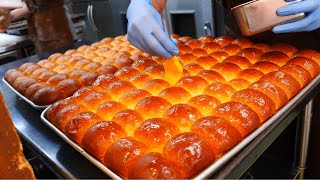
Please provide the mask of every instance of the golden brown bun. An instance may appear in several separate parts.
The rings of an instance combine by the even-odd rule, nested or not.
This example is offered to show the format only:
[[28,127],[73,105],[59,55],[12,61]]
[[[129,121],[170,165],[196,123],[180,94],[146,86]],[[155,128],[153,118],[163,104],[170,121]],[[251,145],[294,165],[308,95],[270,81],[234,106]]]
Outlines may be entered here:
[[250,82],[244,79],[238,78],[231,80],[226,83],[230,85],[236,90],[237,91],[247,88],[250,84]]
[[166,88],[167,88],[171,86],[170,83],[162,79],[154,79],[149,81],[148,81],[144,83],[143,88],[144,89],[148,91],[152,94],[154,95],[158,95],[160,92]]
[[296,79],[299,83],[301,87],[302,88],[308,84],[312,79],[312,78],[310,74],[307,70],[300,66],[295,64],[287,64],[279,69],[279,71],[282,71],[288,74],[289,74]]
[[16,69],[11,69],[7,71],[4,75],[5,80],[10,84],[12,85],[13,83],[16,79],[17,78],[25,75],[25,73]]
[[132,167],[128,175],[129,179],[179,179],[184,178],[176,167],[176,165],[161,154],[156,152],[151,152],[149,153],[144,155],[136,161],[134,165]]
[[103,119],[99,116],[89,111],[84,111],[86,112],[82,112],[75,115],[66,123],[64,131],[67,136],[78,144],[81,144],[83,137],[87,130],[93,125],[98,122],[103,121]]
[[144,71],[149,67],[152,65],[158,64],[157,63],[157,62],[151,59],[147,59],[145,58],[143,59],[139,59],[135,61],[132,65],[132,67],[138,69],[140,71]]
[[190,46],[183,44],[179,44],[181,45],[177,45],[177,46],[179,50],[179,54],[184,54],[189,53],[193,50],[192,49]]
[[185,53],[187,54],[176,55],[176,56],[180,62],[184,65],[189,64],[194,62],[198,57],[194,55],[191,53]]
[[311,74],[312,78],[313,78],[318,75],[320,71],[320,67],[318,63],[317,63],[313,60],[309,58],[301,57],[294,57],[296,58],[292,58],[288,63],[289,64],[295,64],[300,66],[307,70]]
[[43,88],[48,87],[48,85],[42,82],[38,82],[38,83],[33,84],[29,87],[28,88],[25,93],[25,96],[29,99],[31,99],[38,90]]
[[189,64],[188,64],[184,66],[184,70],[188,72],[188,74],[192,75],[196,75],[197,74],[201,71],[205,69],[204,68],[196,63],[191,63]]
[[309,58],[315,61],[319,64],[320,62],[320,53],[314,50],[309,49],[307,50],[300,50],[295,53],[294,57],[304,57]]
[[283,106],[288,100],[288,98],[284,90],[283,90],[274,84],[270,82],[262,80],[254,83],[247,88],[249,88],[257,90],[263,93],[272,99],[275,104],[276,110],[277,110]]
[[163,98],[155,96],[151,96],[143,99],[139,102],[137,104],[135,107],[135,110],[139,112],[144,118],[145,119],[157,118],[161,118],[162,117],[164,112],[171,107],[171,103],[166,100]]
[[69,105],[75,102],[76,101],[72,98],[66,98],[68,99],[63,99],[52,104],[49,109],[48,109],[46,113],[46,117],[50,122],[55,123],[55,121],[57,114],[60,110],[68,105]]
[[301,88],[299,82],[296,80],[290,75],[284,72],[280,71],[273,71],[275,72],[271,72],[263,76],[260,80],[264,80],[272,83],[284,90],[288,98],[289,99],[290,99],[299,92]]
[[102,62],[101,60],[101,64],[104,65],[111,65],[117,60],[113,58],[105,58]]
[[115,82],[114,82],[109,85],[106,90],[107,94],[108,92],[109,94],[114,100],[118,100],[124,93],[130,90],[135,89],[135,86],[131,83],[127,81],[120,80]]
[[62,98],[61,94],[57,88],[53,87],[45,87],[40,89],[33,95],[32,99],[31,97],[32,102],[33,102],[38,105],[47,105],[51,104],[56,101],[61,99]]
[[163,64],[167,59],[168,58],[156,56],[151,56],[151,59],[155,61],[159,64]]
[[83,112],[87,109],[85,107],[79,104],[73,104],[71,103],[65,106],[61,109],[57,111],[56,117],[51,122],[58,128],[63,132],[65,133],[65,127],[68,122],[72,117],[81,112]]
[[206,43],[213,42],[216,38],[212,36],[207,35],[205,36],[199,37],[198,40],[202,43]]
[[269,51],[270,47],[269,45],[262,43],[257,43],[259,44],[255,44],[251,46],[251,47],[259,49],[264,52],[265,52]]
[[48,81],[51,77],[57,74],[56,72],[52,71],[49,70],[49,71],[42,73],[38,78],[38,80],[44,82]]
[[78,70],[75,70],[69,74],[70,77],[76,79],[78,79],[83,75],[89,71],[86,70],[80,69],[76,69]]
[[148,151],[148,147],[144,144],[130,137],[125,137],[127,138],[122,138],[118,140],[109,147],[105,155],[104,162],[109,169],[118,174],[123,178],[128,177],[128,174],[131,170],[135,162],[143,155]]
[[85,86],[91,86],[97,78],[100,75],[97,73],[92,72],[88,72],[84,74],[78,79],[81,84]]
[[62,81],[58,84],[57,88],[61,94],[62,98],[66,98],[69,97],[79,89],[81,88],[81,84],[76,80],[69,78],[67,79],[66,79]]
[[118,68],[112,65],[107,65],[109,64],[105,65],[104,65],[97,69],[97,73],[106,75],[109,74],[113,74],[120,69],[118,69]]
[[56,86],[62,81],[69,78],[70,77],[66,74],[58,74],[51,76],[47,81],[48,84],[52,86]]
[[96,81],[91,85],[96,86],[97,86],[101,88],[102,89],[106,89],[110,84],[119,80],[121,80],[115,76],[111,74],[106,74],[108,75],[101,75],[98,77],[97,77]]
[[218,43],[214,42],[208,42],[203,44],[199,47],[201,48],[206,51],[206,52],[210,54],[211,53],[212,53],[216,51],[221,47]]
[[199,76],[183,76],[176,84],[176,86],[179,86],[184,88],[194,95],[198,95],[198,94],[202,93],[202,92],[209,84],[205,79]]
[[30,77],[38,79],[43,73],[50,71],[49,69],[45,68],[40,68],[36,70],[30,75]]
[[88,64],[82,69],[84,69],[88,71],[94,72],[102,66],[102,64],[97,62],[92,62]]
[[123,104],[119,102],[115,101],[110,101],[100,104],[98,108],[97,109],[96,114],[103,118],[105,120],[111,120],[115,114],[122,110],[123,110],[128,108]]
[[265,122],[268,118],[272,116],[276,110],[275,103],[268,96],[261,92],[253,89],[246,89],[235,92],[231,99],[233,101],[240,102],[247,105],[248,106],[258,114],[261,123]]
[[200,72],[199,71],[198,76],[199,76],[203,78],[209,83],[220,82],[224,82],[226,81],[223,76],[219,73],[212,70],[204,70]]
[[38,79],[30,78],[26,78],[22,80],[21,83],[19,83],[18,87],[15,87],[17,91],[24,95],[25,95],[28,88],[32,85],[40,81],[36,80]]
[[247,69],[251,64],[251,63],[247,58],[236,55],[232,55],[234,56],[230,56],[223,60],[223,62],[227,62],[232,63],[237,65],[242,69]]
[[151,77],[155,79],[158,78],[163,78],[165,73],[165,70],[163,64],[154,64],[156,65],[152,65],[147,68],[145,72],[151,76]]
[[246,58],[253,64],[257,62],[257,61],[263,53],[264,52],[259,49],[255,48],[246,48],[242,50],[236,55],[241,56]]
[[247,48],[252,46],[253,45],[255,44],[251,41],[245,38],[239,38],[237,39],[236,39],[231,43],[234,44],[238,45],[242,48]]
[[237,65],[233,63],[226,62],[222,62],[215,65],[210,69],[213,70],[219,73],[228,81],[236,78],[238,74],[242,69]]
[[184,36],[179,38],[178,39],[178,40],[184,42],[184,43],[188,41],[189,40],[194,39],[188,36]]
[[221,36],[223,37],[218,37],[213,41],[217,43],[222,47],[224,46],[232,43],[234,39],[232,37],[228,36]]
[[222,103],[217,99],[211,96],[207,95],[197,95],[199,96],[195,96],[186,103],[196,108],[205,116],[206,116],[210,115],[215,107],[218,107],[216,106]]
[[216,98],[221,102],[225,102],[229,101],[231,97],[236,91],[233,87],[225,83],[217,82],[215,82],[206,87],[204,91],[202,92],[205,94],[210,95]]
[[223,51],[217,51],[213,52],[209,55],[214,58],[220,62],[221,62],[229,56],[229,54]]
[[264,74],[264,73],[258,70],[254,69],[247,69],[240,71],[238,75],[238,78],[247,80],[248,81],[251,83],[258,81]]
[[96,123],[89,128],[85,133],[83,137],[81,145],[87,151],[99,160],[99,161],[104,162],[104,160],[105,154],[108,149],[110,145],[119,139],[126,136],[126,134],[122,127],[116,123],[111,121],[102,121]]
[[265,61],[262,61],[258,62],[254,64],[251,66],[250,67],[250,68],[258,70],[264,73],[265,74],[266,74],[273,71],[277,71],[279,68],[279,66],[274,63]]
[[147,81],[151,81],[152,79],[150,75],[142,73],[138,73],[140,74],[137,74],[133,76],[129,79],[129,83],[130,82],[138,88],[144,87],[143,86]]
[[182,170],[183,176],[185,178],[189,178],[193,176],[202,169],[210,165],[214,161],[216,157],[210,146],[206,141],[196,134],[191,132],[185,132],[187,133],[182,133],[178,135],[171,139],[163,149],[163,153],[166,158],[172,162],[176,163],[177,168]]
[[167,121],[171,122],[177,126],[183,131],[188,131],[194,122],[203,116],[200,111],[196,108],[187,104],[176,104],[172,106],[164,113],[163,117],[168,120]]
[[180,132],[179,128],[175,125],[165,119],[161,118],[152,118],[154,119],[149,119],[143,122],[134,132],[134,138],[135,138],[140,141],[149,146],[155,148],[153,151],[157,151],[161,152],[164,145],[173,137]]
[[114,75],[120,79],[127,81],[132,77],[135,75],[139,74],[140,72],[140,71],[132,67],[126,66],[128,67],[124,67],[118,70]]
[[131,58],[127,57],[121,57],[121,58],[114,60],[116,61],[112,64],[115,66],[120,69],[121,68],[128,66],[131,66],[134,62]]
[[207,56],[208,54],[204,49],[200,48],[195,48],[191,51],[191,55],[192,53],[193,55],[198,57]]
[[61,53],[55,53],[51,55],[47,58],[49,59],[47,60],[54,61],[58,58],[64,54]]
[[199,64],[201,66],[206,69],[209,69],[214,65],[218,63],[218,61],[214,58],[210,56],[204,56],[197,58],[194,62],[195,64]]
[[187,41],[184,43],[194,49],[197,48],[199,48],[201,45],[201,41],[195,39],[191,39]]
[[141,89],[132,89],[134,90],[130,90],[125,93],[120,97],[119,102],[126,105],[129,108],[133,109],[138,102],[143,99],[149,96],[152,96],[152,94],[145,90]]
[[217,116],[226,120],[240,132],[242,138],[246,137],[246,136],[254,130],[259,127],[260,123],[259,117],[257,113],[248,106],[239,102],[235,102],[231,101],[218,105],[216,108],[213,113],[214,116]]
[[286,64],[289,60],[289,56],[282,52],[278,51],[270,51],[266,53],[265,53],[260,56],[259,61],[264,61],[271,62],[276,64],[280,67]]
[[219,51],[222,51],[227,53],[231,56],[236,54],[240,52],[242,49],[239,45],[233,44],[229,44],[225,46],[224,46],[219,49]]
[[270,48],[269,51],[278,51],[282,52],[286,54],[290,57],[294,55],[298,50],[297,48],[292,45],[285,43],[275,43],[277,44],[273,44]]
[[129,109],[125,109],[125,110],[120,111],[113,116],[112,121],[113,121],[119,124],[125,131],[130,136],[132,135],[134,131],[144,120],[140,113],[138,111]]
[[213,116],[208,116],[198,120],[193,124],[190,131],[197,134],[204,139],[210,144],[211,148],[217,156],[218,157],[219,157],[225,152],[230,149],[235,145],[241,140],[241,135],[239,131],[229,122],[225,119]]
[[172,86],[174,87],[169,87],[161,91],[158,96],[163,98],[167,100],[168,101],[173,104],[182,103],[186,102],[192,97],[190,93],[182,87],[178,87]]
[[96,111],[100,105],[101,104],[106,102],[112,100],[108,93],[104,92],[92,92],[90,93],[84,97],[82,101],[82,105],[86,106],[87,109],[93,112],[97,112]]

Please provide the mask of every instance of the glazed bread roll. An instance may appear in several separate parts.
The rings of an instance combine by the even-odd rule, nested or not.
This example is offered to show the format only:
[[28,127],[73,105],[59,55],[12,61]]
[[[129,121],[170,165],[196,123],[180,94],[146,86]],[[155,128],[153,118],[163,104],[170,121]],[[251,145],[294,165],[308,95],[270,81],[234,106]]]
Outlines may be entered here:
[[36,63],[29,62],[15,69],[8,70],[4,77],[17,91],[36,103],[53,104],[47,111],[46,116],[50,122],[87,152],[123,179],[136,178],[142,179],[153,178],[193,178],[243,140],[275,114],[318,75],[320,71],[320,53],[313,50],[300,50],[290,44],[278,43],[271,45],[262,43],[256,44],[245,38],[234,39],[227,36],[220,37],[204,36],[196,39],[174,35],[178,42],[179,53],[176,57],[183,68],[182,76],[177,77],[177,82],[170,84],[165,78],[166,70],[164,64],[168,59],[163,57],[151,56],[132,46],[125,36],[104,39],[91,45],[84,45],[76,49],[69,50],[64,53],[57,53]]

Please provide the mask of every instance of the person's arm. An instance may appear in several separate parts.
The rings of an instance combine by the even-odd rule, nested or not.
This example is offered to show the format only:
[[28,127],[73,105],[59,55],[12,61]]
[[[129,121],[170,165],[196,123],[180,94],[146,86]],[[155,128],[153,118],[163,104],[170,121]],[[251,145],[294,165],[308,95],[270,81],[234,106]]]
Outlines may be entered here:
[[164,31],[165,27],[160,13],[164,8],[167,0],[132,0],[127,11],[128,27],[128,40],[135,46],[141,50],[152,55],[162,56],[169,58],[178,53],[178,49],[176,45],[176,41],[171,39],[168,34]]
[[0,32],[4,32],[9,26],[11,21],[14,21],[26,16],[29,14],[29,10],[25,3],[22,8],[15,9],[10,11],[11,10],[5,9],[1,9],[0,12]]
[[[305,17],[299,20],[280,25],[277,26],[273,28],[273,32],[276,33],[285,33],[294,32],[311,31],[315,30],[319,28],[320,28],[320,0],[303,0],[288,5],[284,7],[278,9],[277,14],[280,16],[285,16],[297,14],[301,13],[305,13]],[[285,0],[288,1],[294,1],[292,0]]]
[[7,28],[9,25],[11,21],[10,16],[10,11],[6,9],[0,9],[0,33],[4,32]]
[[15,9],[10,12],[11,20],[14,21],[22,18],[26,16],[30,13],[28,8],[26,4],[24,3],[23,7],[21,8]]

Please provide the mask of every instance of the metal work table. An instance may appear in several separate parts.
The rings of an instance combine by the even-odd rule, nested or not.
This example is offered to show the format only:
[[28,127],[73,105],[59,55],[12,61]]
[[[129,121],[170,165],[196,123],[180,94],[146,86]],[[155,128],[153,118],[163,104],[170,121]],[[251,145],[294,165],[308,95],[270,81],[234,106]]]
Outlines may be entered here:
[[[93,179],[108,178],[108,176],[90,162],[84,157],[65,142],[54,132],[41,121],[40,116],[41,112],[38,110],[33,108],[20,98],[9,88],[1,81],[0,88],[3,94],[14,123],[25,146],[24,148],[34,152],[41,160],[47,166],[60,178],[74,178],[78,179],[87,178]],[[293,105],[291,109],[282,115],[280,119],[271,125],[259,135],[247,146],[228,162],[217,172],[211,177],[216,178],[238,178],[243,174],[286,128],[301,111],[302,113],[306,106],[318,92],[317,89],[319,89],[320,83],[318,83],[303,96],[301,101]],[[3,77],[4,73],[9,69],[18,67],[27,62],[36,62],[49,56],[52,52],[21,59],[7,64],[5,64],[0,66],[0,76]],[[309,122],[310,120],[307,115],[306,121]],[[306,142],[308,142],[308,137],[304,137]],[[65,49],[60,49],[60,52],[64,52]],[[305,133],[309,134],[308,129]]]

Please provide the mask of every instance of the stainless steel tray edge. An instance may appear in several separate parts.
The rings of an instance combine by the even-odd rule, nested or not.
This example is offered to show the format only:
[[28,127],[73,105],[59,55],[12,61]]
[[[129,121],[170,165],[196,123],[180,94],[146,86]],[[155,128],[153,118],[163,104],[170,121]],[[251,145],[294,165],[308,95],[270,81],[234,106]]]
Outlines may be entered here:
[[114,173],[104,165],[92,156],[89,154],[77,144],[70,139],[62,132],[52,124],[51,123],[45,116],[46,113],[50,107],[49,105],[41,114],[41,120],[50,128],[56,133],[65,141],[86,158],[97,167],[113,179],[120,180],[122,180],[123,179]]
[[25,101],[34,108],[37,109],[41,111],[48,107],[49,105],[42,106],[34,104],[33,102],[20,93],[9,84],[4,78],[3,76],[2,80],[13,92]]
[[288,113],[288,112],[294,104],[297,104],[305,94],[318,84],[320,83],[320,75],[318,75],[305,87],[296,95],[290,100],[289,99],[288,103],[275,113],[271,118],[266,121],[258,128],[250,134],[239,143],[220,158],[214,162],[214,163],[199,174],[198,175],[193,178],[195,179],[208,179],[213,174],[229,160],[233,157],[247,145],[252,141],[261,133],[272,124],[276,121],[284,114]]
[[[272,124],[279,119],[285,114],[296,104],[311,90],[318,84],[320,83],[320,75],[318,75],[305,87],[296,95],[284,106],[274,114],[274,115],[258,128],[250,134],[239,143],[220,158],[218,159],[211,165],[192,179],[207,179],[211,177],[211,175],[218,171],[219,169],[246,146],[252,141],[261,133]],[[110,170],[104,165],[94,158],[94,157],[87,153],[78,145],[71,140],[63,133],[46,119],[45,115],[50,106],[41,113],[41,117],[42,121],[60,136],[64,140],[96,166],[101,170],[114,179],[123,179],[117,175]]]

